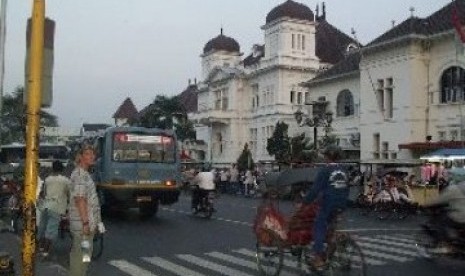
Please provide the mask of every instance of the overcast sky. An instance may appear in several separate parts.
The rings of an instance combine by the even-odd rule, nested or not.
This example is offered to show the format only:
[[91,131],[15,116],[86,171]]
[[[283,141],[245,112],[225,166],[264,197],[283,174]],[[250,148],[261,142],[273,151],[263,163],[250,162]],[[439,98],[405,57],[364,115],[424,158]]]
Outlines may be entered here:
[[[206,42],[219,34],[222,25],[225,35],[235,38],[239,43],[244,56],[249,54],[253,43],[264,43],[264,36],[260,27],[264,24],[267,13],[285,0],[46,0],[46,15],[56,21],[54,77],[54,101],[49,111],[57,116],[62,127],[76,127],[84,123],[111,123],[113,114],[126,97],[130,96],[138,110],[151,103],[157,94],[175,95],[187,87],[188,79],[200,78],[200,55]],[[416,16],[425,17],[451,2],[450,0],[326,0],[327,21],[349,35],[352,27],[356,30],[358,38],[364,45],[392,27],[392,19],[398,24],[410,16],[410,7],[414,7]],[[26,22],[32,11],[32,0],[9,0],[7,10],[7,36],[4,91],[8,93],[24,83],[25,36]],[[307,5],[314,11],[317,3],[323,1],[309,0],[296,0]]]

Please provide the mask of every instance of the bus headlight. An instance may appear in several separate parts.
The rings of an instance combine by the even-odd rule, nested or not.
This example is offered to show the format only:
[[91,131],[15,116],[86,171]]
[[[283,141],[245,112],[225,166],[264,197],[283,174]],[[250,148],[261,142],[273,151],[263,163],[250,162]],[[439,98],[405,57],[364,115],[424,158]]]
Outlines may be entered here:
[[177,183],[173,180],[168,180],[166,181],[165,182],[165,186],[175,186],[176,184]]

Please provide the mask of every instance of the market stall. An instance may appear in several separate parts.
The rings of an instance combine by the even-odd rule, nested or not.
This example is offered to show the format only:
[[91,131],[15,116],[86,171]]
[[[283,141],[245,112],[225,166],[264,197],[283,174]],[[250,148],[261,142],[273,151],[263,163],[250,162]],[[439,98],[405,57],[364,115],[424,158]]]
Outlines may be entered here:
[[452,185],[460,181],[465,181],[465,170],[463,166],[465,159],[465,148],[446,148],[442,149],[438,149],[419,158],[424,161],[421,167],[421,186],[415,187],[414,195],[420,199],[418,203],[422,204],[437,196],[441,187],[441,180],[447,180]]

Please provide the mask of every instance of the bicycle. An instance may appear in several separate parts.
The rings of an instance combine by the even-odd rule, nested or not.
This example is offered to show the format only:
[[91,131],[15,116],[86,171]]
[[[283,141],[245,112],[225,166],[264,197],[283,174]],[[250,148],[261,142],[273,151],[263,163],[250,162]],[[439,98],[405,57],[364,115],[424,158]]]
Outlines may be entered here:
[[[256,260],[258,269],[261,275],[274,276],[279,275],[283,267],[284,254],[289,253],[297,258],[297,264],[299,269],[306,273],[311,272],[318,273],[327,272],[331,275],[355,275],[362,276],[366,275],[366,265],[364,256],[360,248],[356,242],[348,233],[337,230],[337,223],[340,219],[340,213],[334,214],[331,221],[327,235],[326,264],[322,269],[313,267],[307,261],[310,251],[310,244],[312,240],[312,230],[313,221],[317,212],[317,204],[303,205],[295,210],[290,223],[287,223],[284,215],[277,210],[272,200],[266,195],[263,202],[257,210],[257,216],[255,220],[254,228],[257,240],[256,245]],[[303,265],[304,260],[308,265]]]

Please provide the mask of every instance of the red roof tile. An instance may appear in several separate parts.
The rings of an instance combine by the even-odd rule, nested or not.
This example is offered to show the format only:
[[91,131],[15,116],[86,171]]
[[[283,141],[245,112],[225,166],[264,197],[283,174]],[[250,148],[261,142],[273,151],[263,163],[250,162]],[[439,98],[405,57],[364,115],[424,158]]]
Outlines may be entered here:
[[123,118],[127,119],[131,119],[137,117],[138,113],[138,112],[131,99],[128,96],[120,106],[115,113],[114,112],[113,118],[118,119],[123,119]]

